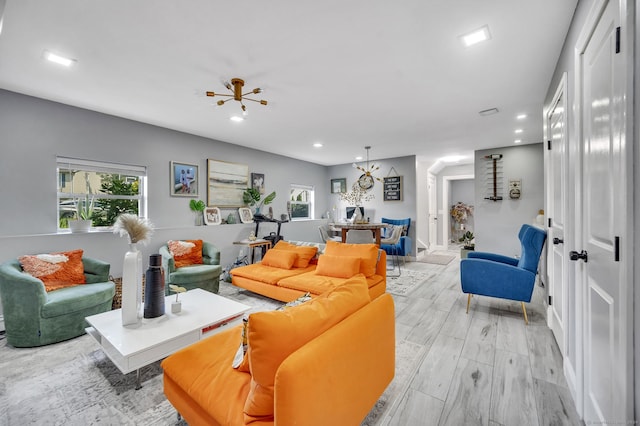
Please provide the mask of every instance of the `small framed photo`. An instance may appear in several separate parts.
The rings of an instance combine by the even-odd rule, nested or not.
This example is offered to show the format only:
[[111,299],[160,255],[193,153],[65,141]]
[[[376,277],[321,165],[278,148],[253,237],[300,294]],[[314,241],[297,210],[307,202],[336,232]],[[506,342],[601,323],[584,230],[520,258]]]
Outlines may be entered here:
[[264,174],[258,173],[251,173],[251,187],[254,189],[258,189],[260,194],[263,195],[265,194],[265,179]]
[[198,197],[198,165],[170,161],[170,195],[177,197]]
[[244,223],[252,223],[253,221],[253,215],[250,208],[244,207],[242,207],[238,209],[238,210],[241,222]]
[[221,210],[217,207],[207,207],[204,211],[204,220],[206,225],[220,225],[222,222]]
[[346,193],[346,178],[339,178],[337,179],[331,179],[331,193]]

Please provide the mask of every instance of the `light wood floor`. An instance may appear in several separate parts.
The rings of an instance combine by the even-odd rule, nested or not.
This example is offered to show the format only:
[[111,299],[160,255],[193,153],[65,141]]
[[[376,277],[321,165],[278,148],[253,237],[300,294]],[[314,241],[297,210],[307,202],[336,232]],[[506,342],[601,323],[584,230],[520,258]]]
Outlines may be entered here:
[[529,325],[524,324],[520,303],[478,296],[472,298],[469,314],[465,313],[467,296],[461,292],[459,273],[459,258],[445,266],[415,262],[406,263],[406,268],[436,273],[434,277],[405,296],[394,296],[396,304],[396,339],[422,345],[421,359],[406,383],[401,384],[401,394],[378,424],[385,425],[575,425],[581,424],[563,374],[562,359],[553,335],[545,322],[542,288],[537,287],[532,302],[526,305],[529,317]]

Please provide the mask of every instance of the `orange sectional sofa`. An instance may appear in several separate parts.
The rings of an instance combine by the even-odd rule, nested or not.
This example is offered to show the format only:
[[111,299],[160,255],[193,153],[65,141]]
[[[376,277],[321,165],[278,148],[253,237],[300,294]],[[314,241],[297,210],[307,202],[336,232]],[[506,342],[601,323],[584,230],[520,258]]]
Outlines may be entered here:
[[361,423],[393,378],[395,367],[395,319],[393,298],[387,293],[370,301],[366,279],[360,274],[325,293],[297,306],[277,311],[258,312],[249,315],[244,334],[247,338],[248,347],[240,367],[234,370],[232,363],[237,352],[241,355],[242,326],[225,331],[198,342],[171,355],[162,362],[165,395],[189,425],[280,425],[356,425]]
[[289,302],[308,292],[314,297],[336,287],[358,273],[362,273],[366,279],[371,300],[386,292],[386,253],[373,244],[345,244],[329,240],[322,254],[317,255],[318,247],[297,245],[280,240],[272,249],[267,251],[262,261],[259,263],[236,268],[231,271],[233,285],[280,301]]

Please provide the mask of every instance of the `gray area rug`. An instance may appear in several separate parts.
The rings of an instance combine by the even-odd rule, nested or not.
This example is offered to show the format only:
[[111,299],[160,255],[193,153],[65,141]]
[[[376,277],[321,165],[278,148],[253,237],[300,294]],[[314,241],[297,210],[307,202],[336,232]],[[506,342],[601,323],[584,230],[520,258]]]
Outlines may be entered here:
[[428,273],[412,270],[402,269],[400,277],[387,277],[387,292],[397,295],[404,296],[412,292],[413,290],[433,276],[433,273]]
[[[141,369],[142,389],[135,391],[135,372],[123,375],[104,354],[95,341],[88,334],[68,341],[37,348],[14,348],[7,345],[5,339],[0,339],[0,425],[134,425],[186,425],[185,421],[178,421],[175,411],[164,395],[162,389],[162,371],[159,361]],[[414,371],[421,356],[422,347],[405,341],[396,346],[396,376],[362,424],[368,426],[377,425],[397,402],[407,378]],[[251,306],[256,311],[276,308],[283,303],[236,288],[227,283],[221,283],[220,294]]]

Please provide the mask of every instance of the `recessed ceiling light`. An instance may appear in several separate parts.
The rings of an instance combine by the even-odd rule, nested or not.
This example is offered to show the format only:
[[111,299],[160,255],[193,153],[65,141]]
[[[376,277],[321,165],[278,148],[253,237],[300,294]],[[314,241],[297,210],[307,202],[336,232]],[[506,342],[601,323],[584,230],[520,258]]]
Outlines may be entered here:
[[240,122],[244,121],[244,118],[240,116],[234,116],[230,117],[230,120],[236,122]]
[[461,41],[465,47],[469,47],[478,43],[491,39],[491,37],[488,26],[486,25],[482,27],[464,35],[460,36]]
[[513,142],[516,144],[518,144],[522,142],[520,139],[518,139]]
[[321,143],[315,143],[314,142],[313,147],[318,148],[320,148],[324,145]]
[[519,120],[522,120],[526,118],[528,116],[525,114],[520,114],[515,117]]
[[75,59],[67,58],[45,50],[44,55],[45,59],[54,63],[68,67],[69,67],[75,63],[76,61]]
[[517,134],[523,133],[523,129],[516,129],[515,132]]
[[360,156],[359,156],[355,157],[356,162],[357,161],[360,161],[364,159],[364,157]]

